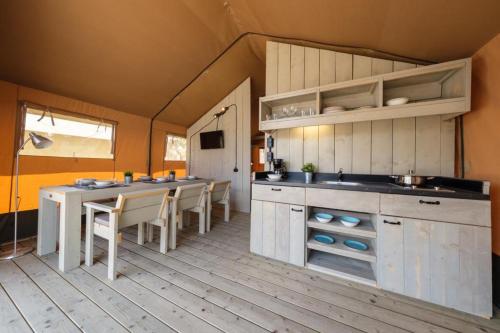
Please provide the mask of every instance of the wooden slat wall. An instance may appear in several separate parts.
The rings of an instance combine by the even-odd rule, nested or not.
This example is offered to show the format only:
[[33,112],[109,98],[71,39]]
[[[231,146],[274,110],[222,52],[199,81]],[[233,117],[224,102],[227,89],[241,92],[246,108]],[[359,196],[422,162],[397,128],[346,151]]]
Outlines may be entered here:
[[[320,172],[336,172],[341,167],[346,172],[366,174],[402,174],[413,168],[418,174],[454,176],[455,124],[454,120],[445,120],[438,116],[431,117],[411,118],[331,125],[316,126],[279,130],[273,133],[276,142],[274,151],[277,157],[286,160],[289,171],[299,171],[303,164],[310,162],[315,164]],[[417,67],[415,64],[368,57],[275,42],[267,42],[266,79],[266,95],[296,90]]]

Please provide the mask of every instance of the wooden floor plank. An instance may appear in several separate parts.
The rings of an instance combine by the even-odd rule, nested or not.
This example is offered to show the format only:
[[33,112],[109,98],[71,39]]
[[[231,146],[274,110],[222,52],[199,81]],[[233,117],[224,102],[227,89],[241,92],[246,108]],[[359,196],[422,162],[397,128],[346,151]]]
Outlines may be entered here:
[[107,267],[99,262],[89,267],[83,265],[82,268],[120,294],[172,328],[176,331],[186,333],[204,332],[211,333],[221,332],[220,330],[172,303],[163,298],[146,288],[124,276],[111,282],[107,277]]
[[32,332],[32,331],[27,323],[19,312],[16,307],[7,294],[4,289],[0,285],[0,327],[4,333],[19,333]]
[[32,282],[13,261],[0,261],[0,282],[9,296],[11,298],[30,326],[36,332],[81,332],[69,318]]
[[213,275],[206,271],[161,254],[145,247],[126,241],[124,241],[120,246],[164,265],[178,271],[218,288],[244,299],[250,300],[254,303],[269,310],[286,317],[294,320],[303,325],[319,331],[327,331],[334,330],[337,332],[353,332],[359,330],[319,315],[311,311],[294,306],[288,303],[229,280]]
[[102,330],[108,332],[126,332],[128,331],[100,308],[45,264],[33,255],[29,254],[15,259],[16,264],[24,271],[51,300],[59,306],[59,307],[82,331],[91,333]]
[[[251,260],[258,264],[259,269],[269,269],[273,270],[277,269],[281,274],[300,276],[303,278],[298,280],[307,284],[318,283],[325,287],[332,288],[337,292],[343,293],[350,297],[360,300],[369,304],[376,304],[385,309],[419,320],[423,320],[429,323],[431,327],[434,325],[455,330],[460,331],[465,327],[467,331],[476,332],[498,332],[498,319],[488,321],[474,316],[471,321],[468,315],[463,314],[463,319],[460,317],[437,314],[427,308],[409,303],[400,300],[400,295],[393,298],[385,292],[370,287],[358,286],[355,284],[348,283],[326,275],[280,263],[273,260],[266,259],[248,254],[248,248],[244,245],[229,241],[225,234],[223,235],[211,232],[204,235],[191,234],[186,237],[197,237],[202,242],[208,242],[213,245],[221,247],[228,254],[237,247],[242,254],[240,260]],[[187,229],[181,235],[186,235],[191,230]],[[364,288],[368,288],[367,292]],[[219,223],[219,226],[224,224]],[[356,290],[360,288],[363,290]]]
[[[168,281],[198,296],[246,319],[273,332],[311,332],[311,330],[297,323],[282,316],[278,315],[251,302],[233,295],[219,288],[215,288],[211,285],[198,280],[188,275],[179,272],[150,259],[132,252],[122,247],[119,247],[119,255],[121,259],[144,269],[165,281]],[[97,241],[97,246],[101,246],[105,247]]]
[[[117,259],[117,271],[124,276],[147,288],[156,294],[173,303],[225,332],[266,332],[268,331],[230,312],[180,288],[167,281],[165,281],[146,271],[121,259]],[[94,254],[102,264],[107,265],[107,256],[105,250],[95,246]]]
[[[79,267],[67,273],[59,273],[64,279],[76,287],[85,295],[104,310],[117,321],[119,322],[131,332],[175,332],[175,331],[142,309],[95,278]],[[58,257],[55,253],[42,258],[40,258],[56,271],[58,266]]]
[[207,266],[214,265],[222,265],[226,267],[245,274],[294,291],[314,298],[320,301],[332,304],[354,313],[367,316],[391,325],[404,329],[411,327],[421,332],[451,332],[450,330],[423,322],[414,318],[397,313],[347,297],[313,285],[309,283],[300,282],[283,275],[258,269],[251,266],[240,263],[235,260],[231,260],[232,256],[227,254],[228,252],[219,249],[211,245],[183,238],[178,247],[179,252],[185,252],[197,258],[203,258],[208,262]]

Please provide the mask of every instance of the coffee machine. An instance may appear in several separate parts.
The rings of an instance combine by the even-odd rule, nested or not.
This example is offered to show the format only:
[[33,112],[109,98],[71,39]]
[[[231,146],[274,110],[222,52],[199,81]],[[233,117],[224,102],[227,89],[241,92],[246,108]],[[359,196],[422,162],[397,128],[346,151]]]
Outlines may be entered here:
[[273,167],[273,171],[275,174],[279,174],[282,175],[283,178],[286,178],[287,174],[286,173],[286,167],[284,162],[283,159],[273,159],[272,162]]

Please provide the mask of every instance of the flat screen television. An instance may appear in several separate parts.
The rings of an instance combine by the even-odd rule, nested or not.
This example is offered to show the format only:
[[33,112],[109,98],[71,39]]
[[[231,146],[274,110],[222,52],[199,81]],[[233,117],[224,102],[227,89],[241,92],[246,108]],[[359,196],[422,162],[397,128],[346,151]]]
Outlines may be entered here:
[[200,139],[201,149],[217,149],[224,148],[224,138],[223,131],[221,130],[216,130],[218,131],[213,131],[200,133]]

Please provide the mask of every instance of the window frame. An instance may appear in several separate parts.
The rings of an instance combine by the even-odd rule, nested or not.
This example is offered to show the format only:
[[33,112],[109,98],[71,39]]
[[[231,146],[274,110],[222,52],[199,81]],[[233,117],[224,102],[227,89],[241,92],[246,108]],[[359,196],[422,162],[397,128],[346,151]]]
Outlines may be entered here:
[[[187,159],[187,136],[178,134],[177,133],[167,132],[165,133],[164,142],[163,161],[164,162],[171,162],[182,163],[182,162],[186,163]],[[186,158],[183,160],[170,160],[166,158],[167,152],[167,146],[168,136],[170,136],[182,138],[186,140]]]
[[111,138],[111,158],[97,157],[72,157],[68,156],[36,155],[20,155],[23,156],[53,158],[89,159],[114,160],[116,159],[116,137],[118,125],[118,121],[93,116],[81,113],[66,110],[58,108],[26,101],[21,101],[19,104],[19,110],[17,119],[15,147],[14,154],[24,142],[26,114],[29,108],[32,109],[43,112],[48,111],[55,115],[67,116],[78,119],[84,119],[96,122],[100,122],[110,126],[112,131]]

